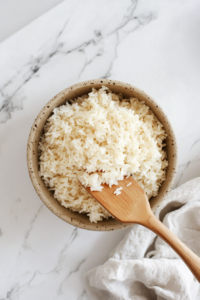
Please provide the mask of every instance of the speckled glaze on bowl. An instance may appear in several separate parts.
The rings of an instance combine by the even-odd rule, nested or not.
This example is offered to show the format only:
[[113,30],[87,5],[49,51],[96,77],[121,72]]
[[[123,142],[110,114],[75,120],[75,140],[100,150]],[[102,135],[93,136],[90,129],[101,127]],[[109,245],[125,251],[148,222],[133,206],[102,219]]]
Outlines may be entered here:
[[169,164],[167,171],[167,177],[160,188],[157,196],[150,199],[151,207],[154,213],[169,192],[173,184],[177,166],[177,148],[175,136],[169,120],[157,103],[145,93],[137,88],[129,84],[114,80],[102,79],[92,80],[79,83],[72,86],[66,89],[61,92],[48,102],[38,115],[33,124],[29,136],[27,150],[27,161],[30,177],[33,185],[38,195],[44,203],[52,212],[65,221],[73,225],[87,230],[104,231],[108,231],[115,230],[130,226],[130,224],[121,223],[116,220],[111,218],[97,223],[91,223],[86,215],[71,211],[63,206],[53,197],[53,193],[46,187],[43,181],[39,176],[38,161],[38,144],[46,121],[51,114],[53,109],[65,103],[69,100],[88,93],[93,88],[99,89],[103,85],[108,87],[112,91],[116,93],[121,93],[125,98],[135,97],[142,101],[144,101],[151,109],[159,120],[163,125],[168,137],[166,141],[166,148]]

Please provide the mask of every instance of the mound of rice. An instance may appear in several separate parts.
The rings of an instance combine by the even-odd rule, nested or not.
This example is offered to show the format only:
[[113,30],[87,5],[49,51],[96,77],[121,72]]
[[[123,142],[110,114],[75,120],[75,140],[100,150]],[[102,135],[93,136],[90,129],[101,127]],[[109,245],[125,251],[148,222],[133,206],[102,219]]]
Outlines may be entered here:
[[40,175],[43,179],[47,187],[54,191],[54,196],[62,205],[71,210],[87,214],[91,222],[96,222],[111,216],[83,187],[81,183],[85,186],[89,186],[93,190],[102,190],[101,184],[106,183],[110,185],[115,185],[126,176],[132,175],[144,190],[149,198],[157,195],[159,187],[166,177],[166,168],[168,165],[166,158],[166,153],[163,149],[166,135],[162,125],[157,119],[148,106],[134,98],[126,99],[109,91],[105,86],[98,90],[93,90],[88,94],[73,100],[68,103],[53,110],[53,114],[49,118],[46,123],[39,147],[39,161]]

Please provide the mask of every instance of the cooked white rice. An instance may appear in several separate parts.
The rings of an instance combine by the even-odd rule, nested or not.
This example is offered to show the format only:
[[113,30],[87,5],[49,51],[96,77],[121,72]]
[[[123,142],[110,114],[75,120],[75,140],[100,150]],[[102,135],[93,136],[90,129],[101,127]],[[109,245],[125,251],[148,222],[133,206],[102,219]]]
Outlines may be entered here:
[[120,187],[118,188],[114,191],[115,196],[116,195],[117,196],[121,194],[121,190],[124,188]]
[[111,93],[107,88],[103,87],[99,90],[94,90],[90,93],[54,109],[53,113],[46,123],[39,147],[39,159],[40,175],[48,187],[54,191],[54,197],[64,206],[74,211],[87,214],[91,222],[96,222],[111,216],[83,187],[81,183],[85,186],[89,186],[93,190],[102,190],[101,184],[106,183],[110,185],[117,185],[118,181],[132,174],[134,178],[144,190],[149,198],[157,195],[159,187],[166,177],[166,168],[168,164],[166,157],[166,152],[162,150],[166,136],[165,132],[162,125],[157,119],[148,106],[134,98],[123,100],[121,96]]

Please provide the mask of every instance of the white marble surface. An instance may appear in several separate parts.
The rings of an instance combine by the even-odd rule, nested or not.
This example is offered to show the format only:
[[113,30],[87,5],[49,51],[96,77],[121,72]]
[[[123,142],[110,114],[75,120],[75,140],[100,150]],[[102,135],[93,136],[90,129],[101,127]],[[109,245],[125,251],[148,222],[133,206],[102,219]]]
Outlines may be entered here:
[[88,299],[84,291],[82,278],[86,271],[106,260],[110,251],[123,237],[127,230],[105,233],[91,232],[74,228],[53,215],[42,203],[36,194],[29,179],[26,164],[26,145],[29,131],[35,117],[48,100],[63,89],[77,82],[94,78],[112,78],[130,83],[144,90],[157,100],[168,115],[174,127],[179,147],[179,166],[175,186],[200,175],[200,20],[199,16],[200,4],[199,0],[152,1],[108,0],[75,0],[63,2],[4,42],[0,46],[0,171],[0,299],[21,300],[29,299],[84,300]]
[[30,1],[24,0],[0,0],[0,18],[2,26],[0,26],[0,42],[7,38],[29,23],[37,18],[62,1],[63,0],[28,0]]

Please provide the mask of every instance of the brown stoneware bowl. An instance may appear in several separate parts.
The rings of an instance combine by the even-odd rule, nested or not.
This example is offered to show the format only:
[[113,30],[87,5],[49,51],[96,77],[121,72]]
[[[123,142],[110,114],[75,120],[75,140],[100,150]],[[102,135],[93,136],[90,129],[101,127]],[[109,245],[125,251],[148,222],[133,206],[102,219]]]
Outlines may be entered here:
[[63,206],[53,197],[53,193],[46,187],[43,181],[39,176],[38,161],[38,144],[46,121],[51,114],[54,108],[64,104],[69,100],[88,93],[93,88],[99,89],[103,85],[108,87],[112,91],[116,93],[121,93],[125,98],[135,97],[144,102],[149,106],[163,126],[168,136],[166,142],[166,148],[169,164],[167,171],[167,177],[160,188],[157,196],[150,199],[150,202],[153,213],[158,208],[172,187],[176,171],[177,163],[177,148],[175,136],[169,120],[157,103],[145,93],[132,85],[114,80],[102,79],[92,80],[79,83],[65,89],[48,102],[38,115],[33,124],[29,135],[27,151],[27,161],[30,177],[33,185],[38,195],[47,207],[55,214],[66,222],[78,227],[89,230],[106,231],[119,229],[130,226],[130,224],[123,224],[112,218],[96,223],[91,223],[86,215],[71,211]]

